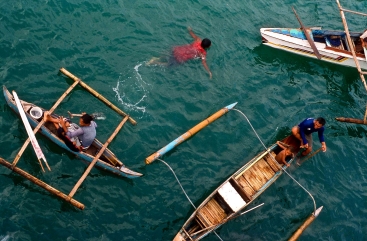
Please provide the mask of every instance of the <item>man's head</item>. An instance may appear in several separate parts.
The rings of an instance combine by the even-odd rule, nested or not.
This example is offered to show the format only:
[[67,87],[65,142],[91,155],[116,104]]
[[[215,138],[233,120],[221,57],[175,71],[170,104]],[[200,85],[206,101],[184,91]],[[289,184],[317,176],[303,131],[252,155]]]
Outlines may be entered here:
[[324,118],[320,117],[319,117],[315,120],[314,121],[314,128],[317,129],[321,128],[322,127],[326,124],[326,120]]
[[210,47],[211,45],[211,40],[210,40],[206,38],[204,38],[201,43],[201,47],[204,49],[206,49]]
[[82,126],[89,126],[91,122],[93,119],[93,117],[88,114],[84,114],[83,117],[82,115],[79,121],[79,124]]

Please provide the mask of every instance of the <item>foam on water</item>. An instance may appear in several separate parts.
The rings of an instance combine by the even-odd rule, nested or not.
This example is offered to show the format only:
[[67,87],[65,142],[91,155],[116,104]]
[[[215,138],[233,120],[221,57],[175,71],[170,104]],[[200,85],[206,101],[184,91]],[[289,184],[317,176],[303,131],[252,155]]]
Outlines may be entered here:
[[[135,77],[131,77],[125,78],[121,75],[120,75],[115,88],[114,86],[113,90],[116,94],[119,101],[126,107],[133,111],[140,112],[143,116],[147,107],[143,106],[145,98],[147,98],[149,93],[147,89],[148,84],[144,81],[139,71],[139,67],[143,64],[134,65]],[[134,91],[133,93],[125,93],[129,90]],[[120,85],[124,87],[120,89]],[[133,100],[133,98],[136,99],[138,100]]]

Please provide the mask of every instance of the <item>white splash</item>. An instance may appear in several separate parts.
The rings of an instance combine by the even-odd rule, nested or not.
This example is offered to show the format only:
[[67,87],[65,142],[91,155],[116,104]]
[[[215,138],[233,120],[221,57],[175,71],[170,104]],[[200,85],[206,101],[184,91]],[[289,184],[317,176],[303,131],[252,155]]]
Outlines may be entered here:
[[[146,83],[139,72],[139,67],[143,64],[139,64],[134,67],[134,73],[135,77],[128,77],[124,80],[122,75],[119,76],[116,87],[113,88],[114,93],[115,92],[119,102],[121,102],[124,106],[133,111],[141,112],[144,115],[146,108],[143,104],[144,104],[144,99],[147,97],[148,91],[146,88],[149,84]],[[137,97],[139,99],[135,101],[133,100],[130,100]],[[120,85],[122,86],[121,91],[120,89]],[[139,96],[139,92],[141,95]]]
[[0,241],[5,241],[9,240],[10,236],[9,238],[9,235],[4,236],[6,237],[2,236],[0,236]]

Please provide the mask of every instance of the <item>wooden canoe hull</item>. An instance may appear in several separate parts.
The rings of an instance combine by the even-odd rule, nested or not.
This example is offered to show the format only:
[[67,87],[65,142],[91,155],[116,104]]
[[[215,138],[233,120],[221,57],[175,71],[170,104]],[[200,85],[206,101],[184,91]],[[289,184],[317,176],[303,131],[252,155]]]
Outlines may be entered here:
[[[96,166],[98,168],[110,172],[119,176],[130,178],[134,178],[142,176],[142,174],[131,170],[125,167],[109,149],[106,149],[101,158],[97,161]],[[56,133],[52,131],[44,125],[40,128],[39,132],[45,136],[50,140],[62,148],[74,154],[81,160],[85,163],[89,164],[93,161],[94,157],[91,153],[86,152],[93,152],[93,150],[88,151],[84,152],[74,152],[69,149],[61,139],[57,137]],[[12,95],[4,85],[3,88],[3,92],[7,103],[12,110],[19,116],[19,112]],[[31,126],[34,128],[40,123],[30,115],[27,110],[25,110],[27,118]],[[90,148],[96,148],[96,150],[100,149],[104,145],[100,142],[96,138]],[[32,107],[37,105],[21,100],[22,104],[24,108],[29,107],[28,110]],[[105,160],[112,160],[114,163],[110,163]],[[43,111],[45,110],[40,107]]]
[[[355,64],[352,53],[347,49],[349,48],[342,31],[325,30],[317,29],[312,29],[310,32],[314,40],[315,45],[321,56],[321,60],[332,63],[349,67],[355,67]],[[301,29],[293,28],[261,28],[260,31],[264,45],[300,55],[313,58],[317,58]],[[367,70],[367,64],[363,50],[359,41],[359,36],[363,33],[351,33],[351,36],[354,41],[357,53],[356,56],[360,64],[361,68]],[[342,44],[338,46],[331,45],[329,39],[332,38],[341,38],[337,40]],[[323,40],[324,36],[327,40]]]
[[[272,184],[276,181],[287,167],[279,164],[274,157],[282,150],[276,143],[266,150],[261,152],[234,173],[203,201],[201,204],[188,219],[173,240],[178,241],[200,240],[211,232],[236,216],[242,211],[260,195]],[[293,153],[298,154],[300,143],[295,137],[289,136],[281,142],[291,145],[294,148]],[[291,163],[293,159],[289,158],[287,163]]]

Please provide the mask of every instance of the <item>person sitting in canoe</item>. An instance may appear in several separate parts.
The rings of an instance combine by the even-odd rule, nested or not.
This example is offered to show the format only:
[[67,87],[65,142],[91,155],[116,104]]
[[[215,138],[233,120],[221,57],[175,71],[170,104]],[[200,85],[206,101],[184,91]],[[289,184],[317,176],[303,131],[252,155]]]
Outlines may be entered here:
[[[78,128],[73,131],[69,128],[70,124],[66,119],[62,117],[58,118],[53,117],[47,112],[45,112],[44,117],[44,121],[53,122],[58,131],[59,136],[65,143],[70,149],[76,152],[83,151],[87,150],[94,140],[96,136],[96,130],[97,124],[93,120],[93,119],[90,115],[85,113],[80,117],[79,122],[80,128]],[[77,137],[80,143],[76,142],[72,142],[72,138]]]
[[318,134],[319,140],[322,146],[322,151],[325,152],[327,148],[326,147],[325,139],[323,134],[325,129],[324,126],[326,123],[325,119],[321,117],[319,117],[316,119],[312,118],[308,118],[303,121],[298,125],[293,127],[292,129],[292,133],[297,139],[301,141],[301,148],[305,148],[305,149],[302,153],[303,157],[309,154],[312,150],[312,133],[314,132],[318,132]]
[[292,151],[291,147],[286,147],[282,145],[278,140],[277,142],[278,146],[282,148],[283,150],[277,154],[275,158],[276,160],[279,164],[283,164],[287,166],[288,167],[291,165],[286,161],[286,157],[291,156],[293,157],[294,155]]

